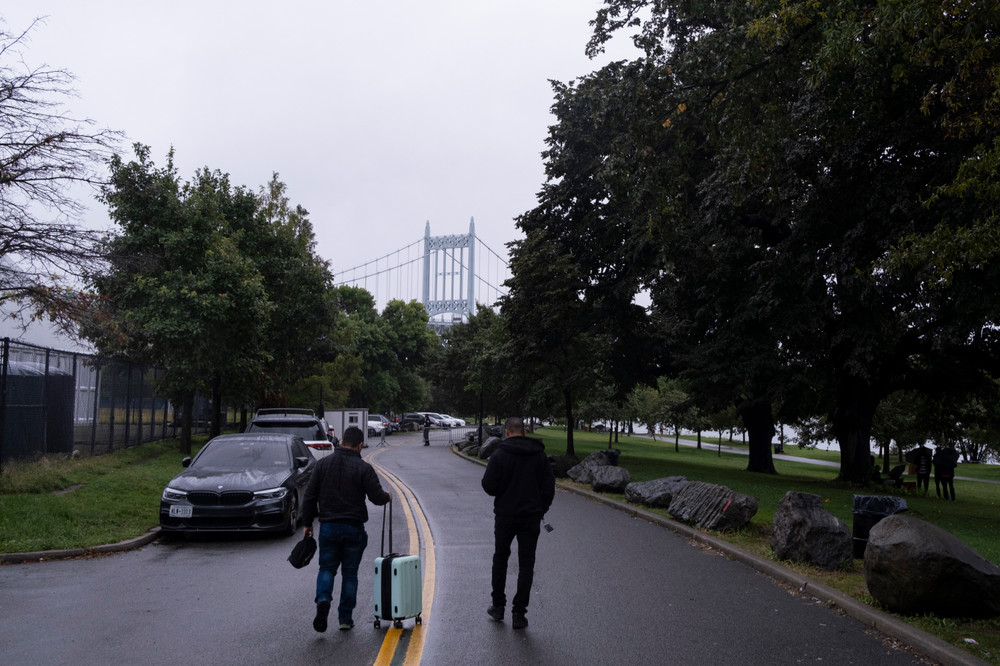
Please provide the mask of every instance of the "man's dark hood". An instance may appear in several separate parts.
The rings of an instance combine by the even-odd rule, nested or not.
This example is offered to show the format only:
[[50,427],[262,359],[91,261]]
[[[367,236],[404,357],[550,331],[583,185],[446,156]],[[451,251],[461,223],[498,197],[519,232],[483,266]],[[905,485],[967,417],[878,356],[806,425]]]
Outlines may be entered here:
[[541,440],[524,436],[512,436],[502,441],[501,447],[513,454],[525,456],[536,455],[539,453],[544,453],[544,446]]

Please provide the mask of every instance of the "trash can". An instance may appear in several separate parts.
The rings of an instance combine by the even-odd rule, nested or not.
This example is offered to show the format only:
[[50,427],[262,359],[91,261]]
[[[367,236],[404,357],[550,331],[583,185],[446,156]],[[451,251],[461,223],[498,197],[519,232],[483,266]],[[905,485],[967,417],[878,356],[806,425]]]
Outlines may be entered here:
[[783,454],[783,443],[774,443],[773,446],[774,454]]
[[617,449],[607,449],[603,451],[607,458],[609,465],[614,466],[618,466],[621,451]]
[[887,516],[906,511],[908,507],[905,500],[899,497],[884,495],[854,495],[853,504],[853,524],[852,535],[853,557],[857,559],[863,558],[868,541],[871,528],[883,518]]

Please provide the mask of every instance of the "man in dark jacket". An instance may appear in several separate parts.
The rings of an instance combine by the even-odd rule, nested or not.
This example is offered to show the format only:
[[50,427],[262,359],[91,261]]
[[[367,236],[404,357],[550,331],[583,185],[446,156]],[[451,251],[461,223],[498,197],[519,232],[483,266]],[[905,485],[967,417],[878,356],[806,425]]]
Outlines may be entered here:
[[494,498],[495,528],[495,548],[492,567],[492,604],[486,612],[493,620],[502,621],[506,602],[505,590],[507,569],[513,540],[517,538],[519,570],[516,589],[512,604],[512,625],[516,630],[527,627],[526,614],[533,577],[536,547],[540,532],[540,522],[554,500],[555,480],[541,440],[526,437],[522,418],[512,417],[505,421],[505,439],[489,459],[482,481],[482,486],[486,493]]
[[364,436],[358,427],[349,427],[344,432],[340,447],[317,463],[305,493],[302,519],[306,536],[313,536],[312,521],[318,516],[320,523],[318,542],[319,552],[319,569],[316,586],[316,614],[313,624],[315,631],[325,632],[331,603],[334,580],[338,567],[342,566],[343,577],[338,613],[341,630],[350,630],[354,625],[352,615],[357,600],[358,570],[368,539],[364,524],[369,519],[365,498],[377,505],[383,505],[392,500],[391,494],[383,490],[374,468],[360,457]]

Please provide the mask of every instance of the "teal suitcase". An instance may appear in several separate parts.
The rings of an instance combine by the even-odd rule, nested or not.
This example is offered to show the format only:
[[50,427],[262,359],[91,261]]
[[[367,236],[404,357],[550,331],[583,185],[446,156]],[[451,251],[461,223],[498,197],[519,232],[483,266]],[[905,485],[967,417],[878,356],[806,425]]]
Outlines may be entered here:
[[[385,530],[386,518],[384,509],[382,535],[382,556],[375,558],[374,581],[374,628],[380,628],[383,620],[392,622],[394,627],[401,628],[403,619],[414,618],[417,625],[422,624],[422,570],[419,556],[393,553],[385,554]],[[389,549],[392,550],[391,503],[389,502]]]

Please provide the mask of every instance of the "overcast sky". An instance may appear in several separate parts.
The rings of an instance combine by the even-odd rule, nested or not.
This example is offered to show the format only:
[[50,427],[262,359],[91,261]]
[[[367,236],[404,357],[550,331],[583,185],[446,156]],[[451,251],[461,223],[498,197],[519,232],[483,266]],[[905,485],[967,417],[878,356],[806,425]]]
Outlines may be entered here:
[[[21,32],[35,17],[48,17],[32,31],[25,53],[27,63],[67,69],[75,75],[79,97],[69,110],[127,134],[127,141],[148,144],[159,166],[172,145],[180,175],[186,180],[202,165],[231,174],[232,183],[258,189],[277,171],[287,185],[290,200],[307,208],[317,236],[317,249],[336,274],[422,239],[426,220],[434,235],[467,233],[470,218],[475,218],[477,235],[495,251],[506,257],[505,244],[519,235],[512,219],[534,206],[544,175],[541,154],[551,117],[552,94],[549,79],[568,81],[635,52],[624,39],[599,60],[591,61],[583,53],[600,0],[451,0],[344,2],[174,0],[170,2],[35,0],[15,2],[0,11],[8,32]],[[87,222],[102,228],[109,226],[105,209],[93,201]]]

